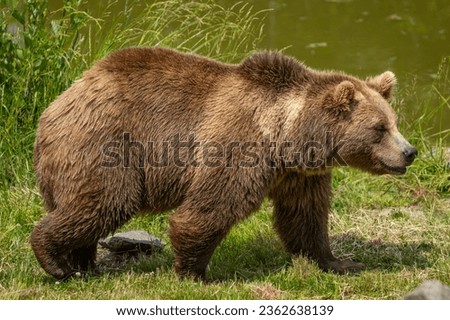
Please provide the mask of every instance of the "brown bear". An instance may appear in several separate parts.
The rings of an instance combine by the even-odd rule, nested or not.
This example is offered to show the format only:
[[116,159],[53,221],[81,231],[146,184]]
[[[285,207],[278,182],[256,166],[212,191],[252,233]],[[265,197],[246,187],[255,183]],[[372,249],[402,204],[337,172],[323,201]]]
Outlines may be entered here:
[[303,255],[315,260],[320,268],[341,273],[349,270],[362,268],[363,264],[335,258],[330,249],[327,228],[331,193],[331,169],[336,166],[349,165],[376,174],[402,174],[412,162],[417,152],[397,130],[397,117],[387,101],[396,82],[394,74],[389,71],[364,81],[339,72],[320,72],[307,67],[295,59],[277,52],[257,52],[238,64],[225,64],[200,56],[156,47],[152,48],[131,48],[116,52],[97,63],[49,106],[42,114],[37,131],[34,158],[38,183],[48,214],[35,227],[31,236],[32,247],[39,262],[45,271],[59,279],[95,269],[96,243],[140,212],[158,213],[177,208],[170,218],[170,238],[175,254],[175,270],[182,276],[188,275],[204,279],[207,265],[215,249],[233,225],[242,220],[258,209],[265,198],[270,198],[274,205],[274,226],[287,250],[294,255]]

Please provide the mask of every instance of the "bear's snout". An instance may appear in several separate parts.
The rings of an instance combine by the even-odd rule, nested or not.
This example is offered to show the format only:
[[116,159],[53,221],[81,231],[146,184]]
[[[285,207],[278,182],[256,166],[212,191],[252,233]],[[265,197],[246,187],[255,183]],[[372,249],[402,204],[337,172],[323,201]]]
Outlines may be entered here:
[[403,155],[407,166],[411,165],[413,162],[418,153],[417,149],[411,145],[409,146],[403,150]]
[[397,144],[403,157],[404,165],[405,167],[411,165],[413,162],[418,153],[417,149],[408,142],[397,129],[394,133],[393,135],[395,143]]

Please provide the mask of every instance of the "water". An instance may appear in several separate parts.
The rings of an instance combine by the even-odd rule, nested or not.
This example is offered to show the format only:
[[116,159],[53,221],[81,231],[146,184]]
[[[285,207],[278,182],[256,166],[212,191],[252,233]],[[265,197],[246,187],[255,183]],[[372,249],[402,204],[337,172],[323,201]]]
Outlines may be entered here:
[[[381,73],[386,70],[391,70],[397,75],[399,82],[399,91],[403,93],[404,105],[400,106],[401,112],[405,112],[405,121],[411,122],[421,113],[419,109],[426,93],[430,90],[443,58],[450,55],[450,0],[414,1],[348,0],[290,0],[280,1],[254,1],[254,9],[272,8],[265,20],[264,38],[261,44],[262,48],[284,49],[285,53],[292,55],[305,62],[308,66],[319,69],[329,69],[340,70],[363,78]],[[447,108],[430,120],[431,133],[450,129],[450,108]],[[450,87],[446,92],[450,95]]]
[[401,80],[407,79],[412,75],[420,77],[424,82],[431,81],[443,57],[450,54],[450,1],[379,1],[375,0],[319,1],[315,0],[299,1],[279,1],[255,2],[258,10],[268,6],[275,9],[267,15],[265,34],[262,46],[272,48],[281,48],[288,47],[285,51],[305,61],[308,65],[319,68],[344,70],[361,76],[379,73],[387,68],[397,73]]
[[[257,11],[270,8],[272,11],[266,13],[264,37],[259,47],[270,49],[284,49],[285,53],[294,56],[311,67],[318,69],[329,69],[340,70],[364,78],[370,75],[377,75],[386,70],[394,71],[399,80],[399,89],[404,100],[400,109],[404,120],[411,123],[421,112],[426,93],[430,91],[437,72],[443,58],[450,55],[450,1],[446,0],[402,0],[396,1],[368,0],[267,0],[265,1],[248,1]],[[450,108],[446,107],[443,111],[436,114],[429,122],[431,133],[450,129]],[[236,2],[227,0],[217,0],[224,7],[231,7]],[[93,13],[99,10],[99,5],[95,2],[89,2]],[[56,8],[60,2],[50,1],[50,8]],[[450,88],[446,88],[448,95],[450,95]],[[124,8],[121,4],[116,8]]]

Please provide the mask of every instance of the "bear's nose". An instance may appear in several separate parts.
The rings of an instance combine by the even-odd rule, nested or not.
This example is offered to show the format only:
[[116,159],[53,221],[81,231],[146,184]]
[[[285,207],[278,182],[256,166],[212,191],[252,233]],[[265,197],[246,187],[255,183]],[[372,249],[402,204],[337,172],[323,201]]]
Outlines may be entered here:
[[411,146],[412,147],[409,147],[403,151],[403,154],[408,165],[410,165],[414,160],[418,153],[417,149]]

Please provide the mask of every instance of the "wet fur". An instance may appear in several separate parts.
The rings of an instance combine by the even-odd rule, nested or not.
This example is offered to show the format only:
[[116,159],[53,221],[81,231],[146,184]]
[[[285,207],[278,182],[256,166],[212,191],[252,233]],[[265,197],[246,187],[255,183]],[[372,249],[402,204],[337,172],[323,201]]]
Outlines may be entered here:
[[[204,278],[206,267],[216,247],[234,225],[256,211],[267,196],[274,201],[274,225],[287,250],[293,254],[301,254],[317,261],[322,269],[340,272],[361,268],[362,264],[337,260],[331,253],[328,236],[328,220],[331,192],[331,168],[322,165],[311,169],[307,164],[319,159],[329,161],[337,156],[326,138],[326,131],[332,131],[335,140],[350,139],[347,133],[357,135],[344,156],[353,157],[364,149],[369,155],[355,161],[357,167],[370,171],[371,137],[359,137],[367,115],[360,114],[354,119],[354,91],[374,94],[380,79],[371,80],[370,84],[342,73],[314,71],[294,59],[276,52],[259,52],[235,65],[222,63],[203,57],[162,48],[131,48],[114,53],[96,64],[49,106],[43,113],[39,123],[35,146],[35,167],[39,186],[48,215],[41,220],[33,230],[31,241],[37,259],[46,272],[61,280],[79,271],[95,270],[96,243],[131,219],[138,212],[144,211],[153,214],[177,208],[170,218],[170,238],[175,254],[175,268],[178,274]],[[158,167],[148,165],[150,155],[162,155],[162,145],[157,143],[172,139],[177,133],[184,142],[193,133],[198,141],[213,141],[226,145],[232,142],[262,141],[268,136],[278,144],[291,140],[297,147],[309,141],[322,141],[325,147],[317,153],[300,158],[287,166],[282,157],[283,150],[256,150],[258,157],[272,164],[243,168],[238,164],[247,158],[237,150],[228,167],[221,163],[218,167],[195,166],[176,166],[173,151],[168,154],[170,166]],[[130,133],[132,141],[155,142],[153,153],[142,155],[138,147],[130,149],[131,155],[127,166],[105,167],[102,149],[110,140],[121,143],[124,132]],[[193,146],[188,143],[179,156],[186,157]],[[382,86],[383,94],[390,92],[390,87]],[[335,89],[344,81],[349,82],[341,89]],[[202,154],[194,153],[194,160],[199,160]],[[350,123],[358,123],[358,127],[351,127]]]

